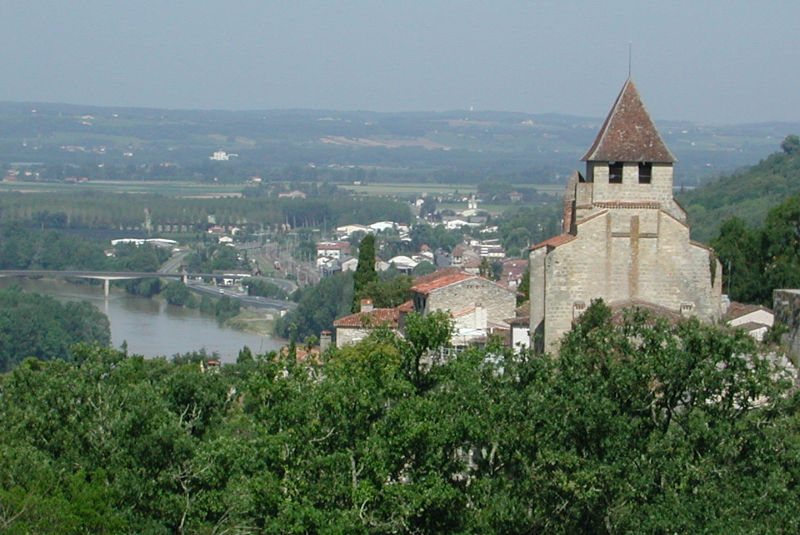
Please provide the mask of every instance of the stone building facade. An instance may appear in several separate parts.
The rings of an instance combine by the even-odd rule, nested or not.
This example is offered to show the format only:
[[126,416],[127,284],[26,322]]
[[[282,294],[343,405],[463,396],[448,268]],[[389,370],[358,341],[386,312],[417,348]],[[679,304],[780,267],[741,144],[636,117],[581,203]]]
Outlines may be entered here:
[[452,319],[454,330],[450,343],[456,347],[484,344],[490,335],[497,335],[504,339],[508,338],[510,327],[507,319],[515,314],[516,292],[482,277],[452,268],[417,278],[412,289],[413,299],[393,308],[374,308],[371,300],[361,300],[360,312],[339,318],[334,323],[337,345],[342,346],[355,343],[367,337],[375,327],[384,326],[393,330],[400,336],[404,336],[406,315],[412,311],[424,316],[434,311],[448,312]]
[[707,321],[718,322],[722,313],[721,290],[722,267],[710,249],[690,240],[685,211],[673,198],[673,165],[676,160],[664,143],[641,100],[633,81],[628,78],[593,145],[582,159],[586,162],[586,174],[574,173],[568,181],[564,204],[563,233],[531,248],[531,311],[530,328],[533,346],[539,350],[557,350],[557,342],[593,299],[601,298],[613,308],[644,304],[682,315],[696,316]]
[[449,311],[454,317],[477,307],[485,321],[489,325],[508,327],[505,319],[513,316],[516,303],[516,293],[494,282],[479,276],[459,271],[443,274],[433,274],[430,279],[423,277],[417,279],[412,287],[414,310],[424,315],[436,310]]

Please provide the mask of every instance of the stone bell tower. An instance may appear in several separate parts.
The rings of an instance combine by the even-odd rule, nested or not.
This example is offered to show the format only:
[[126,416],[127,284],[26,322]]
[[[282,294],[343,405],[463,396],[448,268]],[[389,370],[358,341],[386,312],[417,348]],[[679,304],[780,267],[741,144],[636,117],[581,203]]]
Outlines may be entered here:
[[555,344],[593,299],[601,298],[613,308],[637,305],[674,317],[693,315],[709,321],[717,321],[721,313],[721,285],[722,267],[708,248],[690,240],[685,210],[673,199],[673,164],[677,161],[666,146],[649,115],[632,80],[627,79],[594,142],[582,160],[586,162],[585,176],[575,171],[568,181],[564,201],[563,234],[531,247],[531,332],[534,348],[557,350]]

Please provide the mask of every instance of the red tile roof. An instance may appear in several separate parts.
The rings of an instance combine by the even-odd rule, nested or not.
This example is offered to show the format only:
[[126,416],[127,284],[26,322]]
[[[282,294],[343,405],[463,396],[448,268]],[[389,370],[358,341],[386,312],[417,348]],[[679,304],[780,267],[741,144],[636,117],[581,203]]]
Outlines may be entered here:
[[531,247],[530,250],[535,250],[547,246],[555,248],[576,238],[576,236],[571,234],[562,234],[550,238]]
[[478,276],[463,272],[457,272],[455,273],[451,273],[428,282],[419,283],[414,285],[411,290],[418,293],[427,294],[437,289],[468,279],[475,278]]
[[629,78],[625,83],[591,148],[583,157],[582,161],[625,162],[645,162],[672,163],[676,160],[662,139],[641,99],[633,81]]
[[409,300],[396,307],[399,313],[404,313],[413,312],[414,310],[414,305],[412,300]]
[[391,327],[396,327],[398,323],[399,313],[398,308],[377,308],[365,313],[360,312],[345,316],[334,321],[334,327],[367,328],[387,324]]
[[455,273],[460,273],[461,269],[458,267],[451,267],[436,271],[427,275],[417,277],[413,279],[414,284],[424,284]]

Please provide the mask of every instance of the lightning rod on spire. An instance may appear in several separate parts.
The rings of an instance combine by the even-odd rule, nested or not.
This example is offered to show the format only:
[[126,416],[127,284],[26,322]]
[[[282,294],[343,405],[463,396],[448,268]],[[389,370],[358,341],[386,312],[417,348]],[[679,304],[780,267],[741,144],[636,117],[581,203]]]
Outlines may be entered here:
[[631,72],[632,54],[632,42],[629,42],[628,50],[629,54],[628,61],[628,78],[632,77],[631,76]]

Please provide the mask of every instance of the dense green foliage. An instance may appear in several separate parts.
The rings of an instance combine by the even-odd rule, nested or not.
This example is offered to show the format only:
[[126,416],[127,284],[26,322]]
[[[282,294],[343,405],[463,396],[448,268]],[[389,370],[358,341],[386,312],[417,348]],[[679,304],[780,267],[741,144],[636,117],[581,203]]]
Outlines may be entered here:
[[198,363],[175,364],[82,345],[75,350],[77,363],[28,361],[0,379],[0,527],[4,532],[291,533],[510,533],[796,533],[800,528],[795,510],[800,482],[798,400],[773,374],[767,361],[742,356],[755,351],[748,337],[689,321],[674,327],[635,312],[622,326],[613,326],[605,308],[594,305],[563,343],[560,358],[510,355],[500,348],[468,351],[448,361],[429,358],[448,331],[447,323],[415,318],[407,341],[379,328],[362,343],[328,353],[325,366],[243,352],[238,364],[224,367],[220,373],[202,373]]
[[247,289],[248,295],[253,296],[258,296],[277,299],[283,299],[287,298],[286,292],[276,284],[262,279],[254,278],[245,278],[242,283]]
[[297,290],[293,295],[293,299],[298,299],[298,307],[290,311],[276,321],[275,328],[276,334],[281,337],[302,340],[312,335],[319,336],[320,331],[333,329],[333,323],[336,318],[349,314],[353,300],[353,279],[351,271],[323,278],[317,285]]
[[112,268],[113,261],[106,256],[100,244],[55,231],[31,231],[18,222],[11,222],[0,225],[0,269],[74,270],[72,269],[82,269],[103,270]]
[[161,293],[161,294],[169,304],[177,306],[193,306],[196,300],[191,292],[183,282],[179,281],[171,281],[166,284]]
[[0,372],[4,372],[12,368],[28,356],[44,360],[72,358],[71,347],[78,342],[94,343],[106,346],[110,344],[110,328],[108,318],[88,302],[71,302],[62,304],[52,298],[38,294],[22,292],[18,287],[0,291]]
[[772,306],[772,291],[778,288],[796,288],[800,286],[800,195],[787,199],[770,210],[763,225],[759,227],[749,227],[741,218],[732,218],[722,224],[719,235],[710,242],[725,269],[724,290],[735,300],[750,303],[760,303],[768,306]]
[[240,308],[240,302],[227,296],[223,296],[219,298],[212,298],[207,295],[203,295],[199,304],[199,310],[203,313],[210,315],[215,316],[218,322],[223,323],[239,314]]
[[247,259],[244,251],[238,251],[235,247],[225,244],[215,244],[196,249],[186,257],[187,271],[197,273],[212,273],[218,271],[249,270]]
[[364,297],[372,300],[375,307],[384,308],[390,308],[395,307],[412,298],[412,293],[410,289],[413,284],[413,277],[401,274],[397,269],[389,269],[380,273],[378,280],[370,283],[364,288],[363,293]]
[[800,194],[800,154],[794,142],[798,136],[788,136],[782,144],[783,151],[772,154],[755,165],[744,170],[721,178],[680,196],[679,200],[688,212],[693,237],[701,241],[706,241],[716,234],[722,221],[735,217],[741,218],[749,225],[754,226],[762,224],[770,208],[789,196]]
[[559,233],[562,210],[560,203],[552,202],[546,204],[530,205],[518,207],[508,211],[493,221],[498,227],[497,233],[488,237],[498,237],[509,256],[524,256],[527,252],[527,248]]

